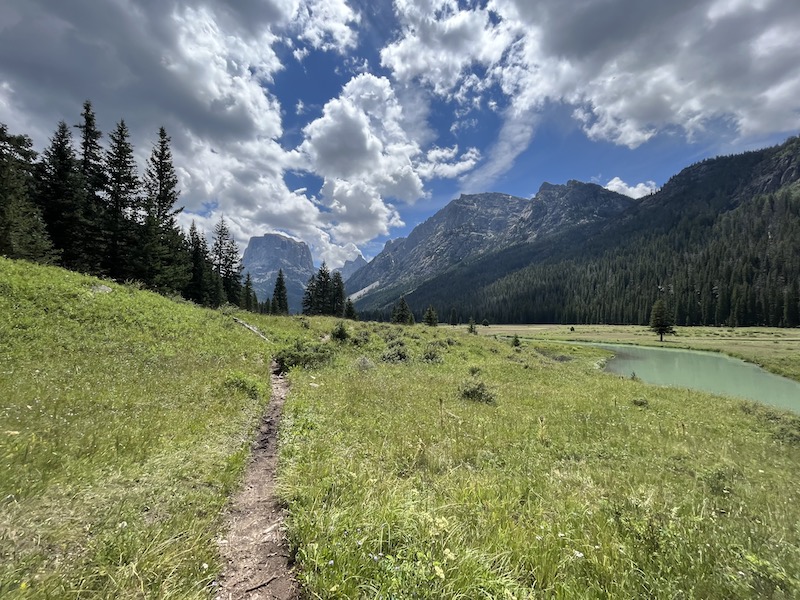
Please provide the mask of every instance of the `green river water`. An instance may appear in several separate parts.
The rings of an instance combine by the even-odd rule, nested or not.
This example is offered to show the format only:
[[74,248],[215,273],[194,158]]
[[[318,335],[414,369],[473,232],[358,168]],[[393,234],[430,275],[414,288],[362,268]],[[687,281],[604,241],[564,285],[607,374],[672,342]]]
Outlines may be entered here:
[[605,370],[628,377],[634,374],[644,382],[657,385],[695,389],[728,396],[752,400],[800,413],[800,383],[768,372],[753,364],[721,354],[697,351],[610,344],[591,344],[613,352],[615,356],[606,363]]

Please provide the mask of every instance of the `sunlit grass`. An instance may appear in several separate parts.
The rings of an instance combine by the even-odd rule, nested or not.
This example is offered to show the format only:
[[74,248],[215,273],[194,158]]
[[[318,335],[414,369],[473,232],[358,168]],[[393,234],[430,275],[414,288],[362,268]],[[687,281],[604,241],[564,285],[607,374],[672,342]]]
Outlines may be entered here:
[[[291,373],[294,387],[287,406],[288,423],[283,433],[282,492],[290,508],[290,530],[304,578],[314,598],[456,598],[595,597],[708,598],[793,597],[800,593],[800,544],[798,490],[789,483],[800,477],[800,448],[791,436],[782,438],[769,419],[745,413],[738,403],[707,395],[655,388],[598,372],[593,366],[603,353],[586,347],[531,343],[516,351],[509,344],[417,326],[403,333],[412,359],[388,365],[379,358],[397,330],[373,328],[371,349],[347,348],[332,367]],[[482,380],[495,394],[496,404],[471,402],[458,395],[463,380]],[[432,335],[437,335],[442,363],[419,360]],[[441,343],[449,335],[457,344]]]
[[104,282],[110,293],[96,287],[103,282],[63,271],[0,259],[0,399],[0,594],[3,598],[124,597],[206,597],[220,567],[215,540],[220,526],[220,510],[239,480],[253,431],[269,398],[269,360],[271,348],[223,313],[200,309],[131,288]]

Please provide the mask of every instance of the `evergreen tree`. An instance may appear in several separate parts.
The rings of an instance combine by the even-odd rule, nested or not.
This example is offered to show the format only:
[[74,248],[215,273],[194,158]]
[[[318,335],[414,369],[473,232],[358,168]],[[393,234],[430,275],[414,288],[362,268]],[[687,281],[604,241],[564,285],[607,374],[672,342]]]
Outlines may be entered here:
[[177,224],[175,217],[184,209],[175,207],[180,193],[177,187],[178,181],[172,161],[170,146],[170,139],[162,126],[159,131],[159,139],[148,160],[143,180],[144,191],[142,220],[135,269],[135,276],[151,288],[161,292],[172,292],[183,288],[190,276],[188,250],[184,236]]
[[107,178],[103,157],[103,151],[99,142],[102,135],[96,124],[96,118],[90,101],[86,100],[83,105],[82,123],[74,126],[80,130],[79,161],[79,168],[83,190],[85,224],[86,230],[84,255],[89,272],[100,274],[106,250],[104,243],[107,239],[106,228],[108,220],[103,194],[106,188]]
[[415,322],[414,316],[403,295],[401,297],[396,304],[392,312],[391,318],[391,322],[396,324],[413,325]]
[[[343,283],[340,290],[337,289],[338,284],[334,285],[335,280],[331,275],[324,261],[316,274],[312,275],[306,286],[302,301],[302,308],[303,314],[312,315],[331,315],[342,316],[344,308],[344,297]],[[334,313],[341,301],[342,313]],[[341,299],[337,296],[341,292]]]
[[205,237],[199,234],[195,222],[192,221],[189,231],[189,237],[188,242],[191,268],[190,277],[184,289],[183,296],[197,304],[215,306],[219,304],[219,300],[214,298],[216,290],[216,285],[213,274],[209,251]]
[[358,320],[358,316],[354,304],[351,299],[348,298],[345,303],[344,316],[345,319],[354,320]]
[[449,324],[452,326],[456,326],[458,324],[457,313],[455,308],[452,308],[450,314]]
[[429,305],[426,310],[423,316],[423,322],[427,325],[433,327],[438,326],[438,316],[432,305]]
[[285,278],[282,269],[279,269],[272,297],[271,313],[278,315],[287,315],[289,311],[288,306],[288,301],[287,290],[285,282]]
[[660,336],[660,341],[663,341],[663,335],[666,333],[675,333],[674,330],[671,315],[667,308],[665,301],[661,298],[657,299],[652,308],[649,328]]
[[241,302],[242,290],[241,277],[242,265],[237,245],[228,228],[222,215],[214,230],[214,241],[211,252],[211,257],[214,270],[221,284],[223,301],[239,306]]
[[344,283],[340,272],[338,271],[333,273],[331,281],[331,289],[330,314],[338,317],[342,317],[344,313],[346,297]]
[[129,130],[122,119],[109,137],[110,145],[105,156],[105,169],[107,176],[105,191],[106,213],[106,245],[107,250],[103,266],[104,271],[112,277],[119,280],[132,276],[134,271],[131,256],[136,244],[137,225],[136,219],[140,204],[140,185],[132,146],[129,140]]
[[255,292],[253,290],[251,274],[247,271],[243,288],[242,299],[242,305],[241,307],[248,311],[255,312],[258,305],[257,298],[254,303]]
[[65,122],[61,121],[43,154],[38,172],[37,201],[42,213],[51,240],[54,246],[61,254],[61,264],[68,269],[77,270],[88,270],[89,266],[84,254],[84,250],[87,244],[87,224],[84,214],[84,197],[77,158],[72,146],[71,131]]
[[0,123],[0,254],[7,257],[47,263],[54,262],[59,255],[54,251],[38,206],[31,199],[31,190],[33,183],[33,162],[36,155],[32,148],[31,140],[27,136],[9,134],[6,125]]

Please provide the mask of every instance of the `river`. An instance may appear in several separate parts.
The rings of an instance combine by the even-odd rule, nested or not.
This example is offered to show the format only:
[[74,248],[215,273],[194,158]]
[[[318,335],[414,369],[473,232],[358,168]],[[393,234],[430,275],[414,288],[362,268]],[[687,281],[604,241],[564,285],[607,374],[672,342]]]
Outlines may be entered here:
[[591,344],[613,352],[615,356],[606,362],[605,370],[628,377],[633,375],[645,382],[651,384],[700,390],[722,395],[752,400],[800,413],[800,383],[768,372],[754,364],[722,354],[698,351],[611,344]]

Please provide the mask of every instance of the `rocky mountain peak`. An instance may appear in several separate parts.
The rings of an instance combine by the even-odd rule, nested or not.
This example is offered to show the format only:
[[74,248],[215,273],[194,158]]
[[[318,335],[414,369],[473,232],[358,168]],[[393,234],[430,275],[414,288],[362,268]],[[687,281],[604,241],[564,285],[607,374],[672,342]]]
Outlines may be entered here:
[[243,275],[249,272],[258,298],[262,302],[271,298],[279,269],[284,271],[290,312],[296,313],[301,311],[301,302],[306,283],[314,272],[314,265],[310,249],[306,243],[278,233],[270,233],[260,236],[251,238],[243,256]]

